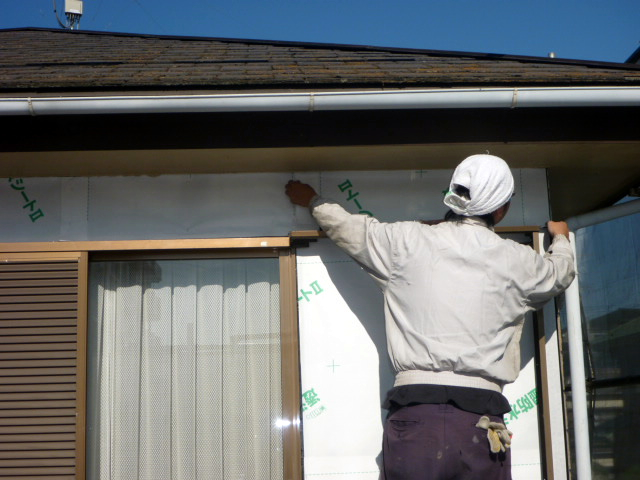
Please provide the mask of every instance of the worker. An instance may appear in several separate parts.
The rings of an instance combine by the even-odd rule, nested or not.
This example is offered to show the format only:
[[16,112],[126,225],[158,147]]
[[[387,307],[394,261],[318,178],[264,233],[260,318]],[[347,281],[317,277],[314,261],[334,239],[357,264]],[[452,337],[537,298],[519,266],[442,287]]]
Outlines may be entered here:
[[383,405],[389,411],[384,426],[381,476],[382,480],[511,479],[510,433],[504,425],[502,416],[510,411],[509,401],[501,394],[504,385],[515,381],[520,369],[520,338],[526,313],[540,308],[549,300],[566,289],[574,278],[574,261],[566,222],[547,222],[553,241],[544,257],[529,247],[497,236],[493,228],[507,214],[514,191],[514,179],[506,162],[494,155],[469,156],[454,171],[444,203],[450,209],[443,222],[431,225],[415,221],[384,223],[365,215],[350,214],[338,204],[319,196],[311,186],[297,181],[289,181],[285,190],[291,202],[310,209],[312,215],[331,240],[361,265],[382,290],[388,351],[396,375],[395,382]]

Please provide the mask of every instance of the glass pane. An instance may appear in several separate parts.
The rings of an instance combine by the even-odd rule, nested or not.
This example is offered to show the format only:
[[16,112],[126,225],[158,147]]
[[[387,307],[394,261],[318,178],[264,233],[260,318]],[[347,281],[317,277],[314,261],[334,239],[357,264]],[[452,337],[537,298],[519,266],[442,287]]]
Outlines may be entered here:
[[278,425],[281,418],[279,280],[278,261],[272,258],[258,259],[138,261],[92,263],[90,275],[90,294],[88,436],[88,470],[90,479],[270,479],[282,478],[282,435]]
[[578,231],[576,240],[578,269],[580,274],[580,292],[593,368],[597,380],[625,377],[640,374],[640,362],[636,361],[637,357],[637,346],[640,340],[640,213],[611,221]]
[[618,387],[596,389],[593,394],[592,403],[594,407],[593,414],[593,433],[591,437],[592,461],[593,480],[634,479],[640,478],[640,457],[637,452],[640,444],[640,411],[637,407],[637,400],[640,394],[640,385],[631,385]]

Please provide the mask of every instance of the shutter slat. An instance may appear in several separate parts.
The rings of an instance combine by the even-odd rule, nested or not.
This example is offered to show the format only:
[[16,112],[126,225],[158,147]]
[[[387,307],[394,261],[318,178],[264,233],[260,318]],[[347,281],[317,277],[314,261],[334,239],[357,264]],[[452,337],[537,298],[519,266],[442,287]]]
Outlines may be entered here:
[[[31,296],[35,297],[38,296],[55,294],[60,295],[64,295],[70,298],[74,297],[78,287],[70,286],[57,286],[53,287],[41,286],[25,286],[18,288],[0,288],[0,298],[3,303],[18,303],[24,301],[29,301]],[[20,300],[24,297],[27,300]],[[9,298],[1,298],[3,297],[11,297]]]
[[73,286],[77,286],[77,276],[70,274],[66,277],[60,278],[59,276],[53,277],[50,276],[46,278],[34,278],[30,275],[28,278],[18,279],[14,278],[10,279],[3,279],[8,274],[0,274],[0,290],[7,288],[19,289],[25,287],[50,287]]
[[65,350],[61,350],[59,351],[20,351],[0,352],[0,360],[4,360],[39,359],[52,359],[56,358],[69,359],[75,359],[77,355],[75,351]]
[[48,358],[44,359],[4,360],[0,359],[0,376],[2,373],[2,369],[6,369],[20,367],[26,368],[33,367],[73,367],[77,364],[75,358],[67,359],[52,359]]
[[0,451],[23,451],[46,450],[66,450],[75,448],[75,442],[61,441],[59,442],[21,442],[0,444]]
[[[23,385],[17,385],[10,393],[4,392],[0,392],[0,409],[7,409],[6,404],[9,402],[20,402],[39,401],[43,402],[60,401],[66,401],[77,400],[75,389],[67,390],[62,388],[57,391],[53,390],[48,391],[41,389],[37,391],[16,392],[15,390],[22,390]],[[54,407],[46,407],[50,409]]]
[[0,343],[14,344],[33,343],[51,343],[72,342],[77,339],[76,335],[35,335],[31,336],[24,335],[20,336],[6,336],[0,337]]
[[75,335],[77,331],[75,326],[62,326],[40,327],[14,328],[3,328],[0,324],[0,336],[18,336],[41,335],[47,335],[45,336],[60,334],[70,334]]
[[10,320],[33,319],[56,319],[60,318],[71,319],[77,321],[76,317],[77,313],[75,309],[75,304],[71,310],[62,309],[57,311],[17,311],[13,312],[9,311],[5,312],[0,312],[0,320],[8,319]]
[[40,458],[18,459],[0,459],[0,468],[9,467],[46,467],[69,466],[75,466],[75,458]]
[[34,417],[0,417],[0,426],[12,426],[35,425],[74,425],[75,428],[75,415],[72,416],[69,415],[65,416]]
[[60,433],[18,434],[0,435],[0,449],[2,444],[8,443],[41,442],[75,441],[75,432],[73,433]]
[[31,401],[4,402],[0,402],[0,410],[16,409],[18,408],[25,409],[27,414],[31,409],[52,408],[62,408],[75,407],[76,403],[75,400],[35,400]]
[[0,409],[5,402],[25,401],[40,401],[63,400],[75,400],[75,392],[21,392],[17,393],[0,393]]
[[[46,383],[75,383],[75,376],[62,375],[58,376],[50,375],[48,376],[18,377],[0,377],[0,385],[19,385],[23,384]],[[16,390],[20,388],[17,386]]]
[[75,381],[75,376],[74,381],[66,383],[63,382],[59,383],[52,383],[48,384],[44,383],[28,384],[18,384],[0,385],[0,393],[6,393],[4,392],[13,393],[38,392],[75,392],[76,388]]
[[62,293],[56,295],[52,290],[51,295],[44,295],[39,293],[29,294],[25,292],[20,293],[25,293],[24,295],[16,294],[6,294],[6,297],[0,293],[0,305],[10,306],[15,305],[22,305],[26,303],[30,304],[35,303],[47,303],[77,301],[77,296],[62,292]]
[[6,304],[0,303],[0,311],[5,312],[29,312],[33,310],[38,311],[42,311],[69,310],[74,311],[78,304],[74,301],[72,302],[40,303],[16,303]]
[[50,478],[48,474],[52,473],[63,474],[75,474],[75,467],[36,467],[14,468],[8,467],[10,468],[0,468],[0,479],[4,476],[11,475],[46,475],[47,480]]
[[75,416],[75,408],[63,408],[57,409],[28,409],[2,410],[0,413],[5,418],[15,417],[16,418],[41,417],[64,416]]
[[44,327],[49,327],[53,326],[60,327],[76,326],[78,321],[74,318],[48,318],[44,319],[14,319],[12,320],[0,319],[0,329],[9,328],[21,328]]
[[18,451],[0,451],[0,459],[25,459],[68,458],[75,458],[75,450],[50,450]]
[[60,279],[77,279],[77,269],[62,270],[58,269],[56,270],[46,270],[38,271],[34,270],[26,271],[6,271],[0,270],[0,281],[11,280],[20,281],[24,279],[36,281],[42,279],[49,279],[53,280]]
[[61,261],[59,262],[41,262],[37,263],[31,262],[9,262],[0,264],[0,272],[28,272],[51,271],[73,271],[77,272],[78,268],[77,263]]
[[46,477],[38,476],[31,476],[33,475],[25,476],[22,475],[18,476],[3,476],[1,480],[77,480],[75,474],[73,475],[47,475]]
[[76,367],[54,367],[52,368],[9,368],[0,370],[0,375],[7,377],[14,377],[18,376],[23,377],[33,376],[52,375],[58,376],[59,375],[76,375]]
[[[23,352],[28,351],[38,352],[50,350],[58,350],[75,351],[76,344],[67,342],[68,343],[26,343],[14,345],[8,344],[4,344],[0,349],[6,352],[11,351],[19,351]],[[33,340],[33,338],[29,338],[29,340]]]
[[19,425],[17,426],[0,426],[0,434],[17,434],[40,433],[70,433],[75,432],[75,425]]

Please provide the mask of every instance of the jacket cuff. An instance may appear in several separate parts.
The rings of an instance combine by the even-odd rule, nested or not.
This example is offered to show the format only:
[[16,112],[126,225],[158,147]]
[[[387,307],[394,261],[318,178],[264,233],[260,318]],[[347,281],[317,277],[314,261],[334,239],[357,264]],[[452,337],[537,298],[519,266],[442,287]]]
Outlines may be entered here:
[[312,212],[314,208],[321,204],[326,202],[326,198],[325,200],[321,195],[317,194],[310,200],[309,204],[308,209],[309,207],[310,212]]
[[569,239],[565,235],[560,234],[553,236],[552,242],[548,250],[548,253],[552,253],[556,250],[566,250],[572,252],[572,248],[571,248]]

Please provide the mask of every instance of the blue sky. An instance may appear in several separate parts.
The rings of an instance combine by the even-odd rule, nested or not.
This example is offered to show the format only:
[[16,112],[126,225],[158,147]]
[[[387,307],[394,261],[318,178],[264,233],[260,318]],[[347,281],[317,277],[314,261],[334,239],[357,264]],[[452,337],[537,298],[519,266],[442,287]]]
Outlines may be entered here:
[[[367,45],[521,55],[544,56],[554,51],[557,57],[588,60],[623,62],[640,46],[640,0],[374,0],[229,0],[225,2],[210,0],[84,0],[84,13],[80,26],[82,30],[276,40]],[[0,0],[0,28],[35,27],[57,28],[52,0]],[[56,0],[60,11],[64,10],[64,0]]]

